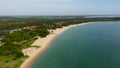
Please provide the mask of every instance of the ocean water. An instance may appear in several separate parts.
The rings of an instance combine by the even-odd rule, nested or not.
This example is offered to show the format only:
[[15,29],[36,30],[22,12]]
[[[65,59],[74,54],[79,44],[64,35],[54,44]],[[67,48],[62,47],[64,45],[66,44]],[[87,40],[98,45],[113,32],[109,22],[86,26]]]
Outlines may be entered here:
[[98,22],[90,24],[74,27],[69,29],[57,37],[51,44],[49,48],[45,51],[41,57],[39,57],[37,61],[33,63],[33,64],[31,68],[120,68],[120,22]]

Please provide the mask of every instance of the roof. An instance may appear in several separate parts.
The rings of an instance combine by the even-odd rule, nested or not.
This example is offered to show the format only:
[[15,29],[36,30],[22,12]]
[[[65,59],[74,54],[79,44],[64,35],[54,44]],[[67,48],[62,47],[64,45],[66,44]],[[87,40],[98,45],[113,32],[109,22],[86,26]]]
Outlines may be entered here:
[[10,32],[10,30],[3,30],[3,32]]
[[64,22],[56,22],[53,24],[59,25],[63,23]]
[[6,36],[2,35],[1,34],[0,38],[4,38]]
[[5,42],[0,42],[0,44],[5,44]]

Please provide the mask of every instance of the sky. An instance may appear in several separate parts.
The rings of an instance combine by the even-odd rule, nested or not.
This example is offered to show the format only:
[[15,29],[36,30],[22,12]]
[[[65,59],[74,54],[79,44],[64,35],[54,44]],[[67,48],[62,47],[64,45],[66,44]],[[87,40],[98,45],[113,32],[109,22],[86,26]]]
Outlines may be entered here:
[[0,0],[0,15],[120,15],[120,0]]

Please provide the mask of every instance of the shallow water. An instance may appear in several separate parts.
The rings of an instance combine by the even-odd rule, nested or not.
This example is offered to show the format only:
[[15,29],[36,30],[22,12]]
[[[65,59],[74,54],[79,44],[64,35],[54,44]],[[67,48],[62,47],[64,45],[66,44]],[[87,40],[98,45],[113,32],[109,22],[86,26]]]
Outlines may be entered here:
[[60,35],[52,42],[50,46],[44,53],[32,66],[32,68],[120,68],[120,22],[98,22],[90,24],[75,27],[71,28]]

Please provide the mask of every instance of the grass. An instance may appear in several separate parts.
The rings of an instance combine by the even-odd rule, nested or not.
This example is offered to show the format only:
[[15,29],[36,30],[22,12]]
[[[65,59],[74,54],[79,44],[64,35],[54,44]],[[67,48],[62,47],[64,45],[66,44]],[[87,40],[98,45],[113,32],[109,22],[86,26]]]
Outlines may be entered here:
[[22,48],[26,48],[31,47],[30,45],[35,41],[33,40],[30,40],[26,41],[26,42],[22,44]]
[[27,58],[29,57],[24,57],[26,56],[16,59],[17,60],[12,59],[15,57],[12,57],[0,56],[0,59],[3,59],[1,60],[0,61],[0,68],[19,68],[19,66],[23,63],[26,58]]
[[33,47],[38,48],[42,46],[31,46],[29,47]]
[[[0,68],[19,68],[20,66],[25,60],[26,59],[29,57],[25,56],[27,57],[24,56],[20,58],[16,58],[13,56],[0,56]],[[41,46],[29,46],[35,41],[33,40],[29,40],[25,42],[20,46],[23,48],[34,47],[39,48]]]

